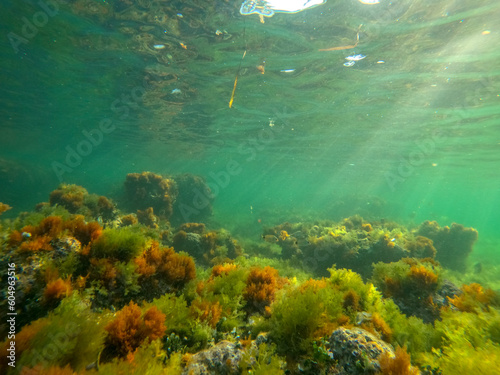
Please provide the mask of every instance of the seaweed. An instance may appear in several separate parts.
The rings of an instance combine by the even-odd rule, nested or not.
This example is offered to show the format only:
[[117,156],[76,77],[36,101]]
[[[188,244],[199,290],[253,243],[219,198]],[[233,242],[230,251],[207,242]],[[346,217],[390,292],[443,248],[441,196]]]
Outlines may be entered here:
[[269,333],[271,338],[278,346],[278,352],[289,357],[302,356],[311,353],[313,341],[337,326],[335,320],[342,315],[342,308],[343,294],[335,288],[329,287],[330,281],[324,281],[319,283],[313,282],[305,283],[301,288],[293,287],[288,288],[272,306],[271,310],[270,325],[271,329]]
[[187,255],[176,253],[173,248],[162,248],[157,241],[152,241],[149,247],[138,256],[134,260],[137,272],[140,276],[139,281],[144,295],[149,301],[153,298],[158,297],[164,293],[182,289],[187,283],[196,277],[196,271],[193,258]]
[[145,245],[145,238],[130,227],[123,227],[125,228],[111,229],[105,229],[99,237],[92,244],[90,252],[90,256],[94,258],[111,258],[120,261],[127,262],[138,255]]
[[17,364],[20,368],[24,367],[33,368],[38,365],[47,368],[53,366],[65,367],[69,364],[74,371],[82,370],[96,359],[103,346],[104,333],[102,324],[98,323],[106,320],[89,311],[88,305],[83,302],[80,296],[74,293],[71,297],[64,299],[58,307],[45,318],[35,322],[30,326],[37,326],[38,330],[32,334],[29,340],[29,350],[22,351]]
[[190,315],[199,321],[206,324],[212,328],[216,328],[222,316],[223,310],[221,306],[218,301],[214,302],[209,301],[200,299],[196,299],[191,303],[190,310]]
[[496,340],[499,338],[492,335],[495,331],[494,326],[498,327],[499,318],[498,311],[472,313],[453,311],[443,312],[443,320],[435,324],[437,333],[441,334],[441,343],[432,350],[422,353],[417,360],[424,367],[439,370],[443,375],[460,374],[500,374],[498,366],[500,359],[500,346]]
[[440,227],[438,223],[434,221],[426,221],[417,229],[417,234],[431,239],[437,251],[436,259],[444,266],[459,271],[465,271],[466,267],[466,261],[468,256],[472,251],[474,245],[478,238],[478,232],[473,228],[467,228],[460,224],[454,223],[449,226]]
[[66,280],[59,278],[53,281],[49,282],[44,290],[43,295],[43,303],[51,308],[53,308],[58,305],[59,302],[64,298],[70,295],[72,291],[72,288],[69,276]]
[[82,186],[76,185],[61,184],[58,188],[50,193],[49,200],[50,206],[59,206],[63,207],[72,214],[80,214],[86,217],[93,218],[101,217],[101,219],[110,221],[114,218],[116,207],[114,203],[108,198],[104,196],[99,196],[95,194],[89,194],[87,190]]
[[12,207],[7,204],[2,203],[1,201],[0,203],[0,216],[5,212],[11,209]]
[[484,287],[477,283],[472,283],[468,285],[463,285],[461,289],[462,293],[453,297],[447,297],[450,304],[460,311],[465,312],[476,312],[489,310],[490,306],[500,307],[500,296],[492,290]]
[[269,315],[270,311],[269,306],[274,300],[276,291],[280,286],[278,271],[269,266],[262,269],[258,268],[253,268],[248,275],[246,282],[246,286],[243,292],[243,297],[246,302],[246,308],[249,313],[256,312]]
[[[396,354],[379,357],[380,374],[416,374],[411,359],[427,374],[495,373],[500,356],[500,301],[497,293],[477,283],[462,286],[461,290],[443,278],[443,267],[434,259],[443,256],[443,244],[453,245],[459,253],[458,237],[470,253],[474,230],[456,225],[442,228],[429,222],[413,232],[389,221],[366,221],[359,215],[336,222],[286,223],[264,230],[264,241],[236,241],[227,230],[211,228],[207,223],[175,218],[179,228],[172,230],[167,218],[169,200],[184,194],[172,178],[141,173],[138,178],[146,178],[146,198],[167,210],[162,213],[151,205],[141,208],[150,219],[149,228],[139,223],[135,214],[118,212],[110,199],[87,193],[78,187],[65,185],[52,194],[52,206],[45,203],[37,206],[37,212],[20,214],[17,219],[5,221],[8,228],[2,230],[2,264],[15,261],[18,314],[16,339],[17,369],[11,370],[3,358],[0,362],[0,372],[54,374],[119,373],[146,374],[186,372],[201,350],[241,356],[239,372],[269,374],[338,372],[345,368],[334,354],[346,348],[333,348],[332,333],[342,330],[372,337],[382,346],[389,343],[397,347]],[[353,363],[352,371],[376,372],[378,364],[361,353]],[[203,180],[189,177],[185,186],[203,187]],[[374,264],[372,278],[366,282],[373,260],[398,262]],[[248,257],[242,245],[252,248],[257,256]],[[347,268],[326,268],[336,261]],[[6,352],[10,342],[4,341],[0,348]],[[165,202],[159,192],[171,192]],[[178,202],[172,200],[172,220]],[[232,358],[226,367],[236,369]],[[2,334],[9,328],[1,324]],[[228,349],[224,351],[211,350],[219,347]],[[261,256],[266,251],[272,259]]]
[[105,327],[107,333],[103,355],[103,359],[106,360],[114,356],[123,357],[133,353],[144,341],[149,340],[149,342],[163,337],[166,331],[165,320],[165,314],[162,313],[154,306],[150,308],[143,314],[140,308],[134,303],[130,301],[130,304],[124,307],[121,311],[117,313],[116,318]]
[[127,175],[124,184],[125,191],[130,208],[136,210],[145,210],[150,208],[163,218],[168,220],[172,214],[173,210],[173,205],[176,200],[178,192],[176,181],[151,172],[143,172],[141,173],[131,173]]
[[379,358],[380,372],[381,375],[419,375],[420,373],[418,369],[411,366],[411,356],[407,353],[406,348],[396,347],[395,357],[390,357],[387,353],[383,353]]
[[411,258],[406,258],[397,262],[387,264],[381,262],[374,265],[372,281],[381,291],[385,297],[391,297],[405,314],[417,316],[428,322],[433,321],[439,317],[439,309],[440,305],[435,304],[439,300],[438,291],[442,283],[440,276],[441,268],[431,260],[418,260]]

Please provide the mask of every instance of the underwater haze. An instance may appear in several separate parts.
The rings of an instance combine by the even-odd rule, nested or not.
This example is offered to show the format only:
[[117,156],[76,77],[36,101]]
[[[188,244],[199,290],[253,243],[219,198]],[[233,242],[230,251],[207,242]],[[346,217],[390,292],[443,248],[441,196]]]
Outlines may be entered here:
[[[120,189],[125,173],[147,170],[167,174],[188,172],[202,175],[218,187],[215,208],[219,221],[250,225],[272,213],[328,217],[351,214],[335,212],[339,202],[354,199],[352,210],[369,211],[373,199],[384,203],[372,214],[418,222],[428,219],[448,224],[454,220],[478,228],[483,236],[495,236],[500,221],[499,194],[500,33],[496,28],[500,7],[497,1],[386,1],[367,5],[355,0],[331,1],[295,14],[277,13],[262,24],[257,15],[242,16],[238,1],[137,1],[59,0],[43,9],[36,1],[4,1],[2,5],[1,84],[2,135],[0,139],[0,196],[17,211],[30,209],[61,182],[79,184],[98,194]],[[110,129],[90,150],[81,145],[84,156],[68,156],[104,121]],[[225,174],[229,161],[238,165],[228,182],[212,177]],[[238,78],[232,108],[228,106],[236,74]],[[358,55],[364,57],[348,67],[346,57]]]

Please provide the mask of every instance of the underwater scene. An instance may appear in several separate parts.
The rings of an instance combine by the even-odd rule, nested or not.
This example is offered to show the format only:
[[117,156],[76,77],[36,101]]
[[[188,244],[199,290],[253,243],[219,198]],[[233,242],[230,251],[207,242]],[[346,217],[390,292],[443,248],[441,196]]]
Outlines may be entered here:
[[500,1],[489,0],[2,0],[0,7],[1,42],[0,47],[0,375],[180,374],[187,375],[279,374],[370,375],[500,375]]

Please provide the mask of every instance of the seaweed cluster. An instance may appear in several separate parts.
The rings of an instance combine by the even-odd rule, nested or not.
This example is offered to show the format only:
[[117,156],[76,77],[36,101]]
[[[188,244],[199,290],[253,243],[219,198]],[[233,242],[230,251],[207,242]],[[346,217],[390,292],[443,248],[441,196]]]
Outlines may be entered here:
[[127,198],[129,200],[131,208],[138,210],[144,210],[151,209],[151,213],[155,212],[162,217],[168,219],[172,215],[173,209],[173,205],[176,199],[178,193],[176,184],[172,179],[163,177],[163,176],[149,172],[144,172],[140,173],[131,173],[127,175],[124,185]]
[[51,192],[49,200],[50,206],[58,205],[65,208],[69,212],[73,214],[80,214],[86,216],[100,217],[104,220],[111,220],[114,218],[116,206],[111,200],[104,196],[99,196],[95,194],[89,194],[85,188],[77,185],[73,185],[61,184],[57,189]]
[[472,252],[474,244],[478,238],[478,232],[472,228],[467,228],[460,224],[454,223],[450,226],[440,227],[438,223],[434,221],[426,221],[417,229],[417,234],[424,236],[432,240],[437,252],[436,259],[445,266],[454,270],[463,271],[466,269],[466,260],[468,255]]
[[453,223],[451,227],[440,228],[436,222],[424,222],[418,229],[411,230],[392,222],[386,222],[385,220],[368,222],[358,215],[344,219],[340,223],[330,222],[319,222],[312,224],[299,223],[293,224],[288,222],[264,230],[263,237],[267,242],[275,243],[281,247],[281,257],[303,263],[318,275],[325,275],[330,264],[352,269],[366,277],[370,276],[372,263],[383,262],[394,262],[407,257],[422,259],[436,259],[448,268],[463,270],[465,266],[467,257],[470,253],[477,238],[477,230]]
[[0,203],[0,215],[6,211],[13,208],[8,205],[1,202]]
[[152,228],[158,228],[158,219],[164,219],[175,225],[193,221],[205,221],[212,215],[212,203],[214,199],[209,188],[204,179],[199,176],[188,174],[167,177],[150,172],[132,173],[127,175],[124,183],[125,193],[127,201],[126,208],[137,211],[137,220],[141,223]]
[[[475,230],[454,225],[426,232],[428,222],[414,230],[386,221],[366,221],[357,215],[338,222],[286,223],[265,230],[259,243],[239,242],[224,228],[216,228],[209,222],[183,222],[175,224],[163,216],[152,225],[114,204],[111,216],[105,221],[97,199],[80,187],[61,186],[50,196],[51,203],[38,205],[34,213],[22,213],[15,219],[2,221],[0,265],[15,264],[17,328],[15,332],[16,368],[12,368],[4,355],[0,359],[0,373],[75,374],[111,373],[164,374],[220,373],[286,374],[441,374],[498,373],[496,364],[500,361],[500,299],[498,293],[477,283],[456,286],[446,279],[447,265],[437,261],[442,247],[474,237]],[[179,187],[200,186],[202,180],[186,178],[196,183],[183,185],[172,179],[144,172],[128,179],[130,200],[139,211],[162,207],[173,219],[179,196],[190,196]],[[246,253],[270,247],[270,257],[255,257]],[[0,348],[5,354],[12,342],[5,339]],[[3,321],[0,329],[4,338],[10,330]],[[7,282],[2,282],[2,294],[8,295]],[[7,310],[7,301],[4,297],[0,307]],[[469,253],[454,247],[464,257]]]
[[230,233],[223,229],[217,230],[205,230],[205,225],[198,223],[185,223],[179,227],[173,236],[172,241],[173,248],[187,252],[199,262],[206,265],[222,264],[244,254],[244,251],[238,241],[233,238]]

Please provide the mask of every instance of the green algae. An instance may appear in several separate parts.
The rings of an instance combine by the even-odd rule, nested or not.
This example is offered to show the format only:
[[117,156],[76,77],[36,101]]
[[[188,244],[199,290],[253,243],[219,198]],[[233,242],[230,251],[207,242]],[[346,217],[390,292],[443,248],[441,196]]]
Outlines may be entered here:
[[91,256],[97,258],[112,258],[123,262],[127,262],[139,255],[140,251],[144,248],[146,242],[144,236],[131,227],[123,227],[125,228],[113,229],[105,229],[102,234],[93,244],[91,250]]
[[68,364],[77,371],[82,370],[97,359],[99,353],[103,346],[104,338],[103,322],[108,319],[106,315],[93,313],[79,295],[75,294],[71,297],[67,298],[52,312],[45,319],[46,323],[42,329],[38,331],[31,341],[29,350],[24,351],[19,361],[19,366],[34,367],[38,364],[64,367]]

